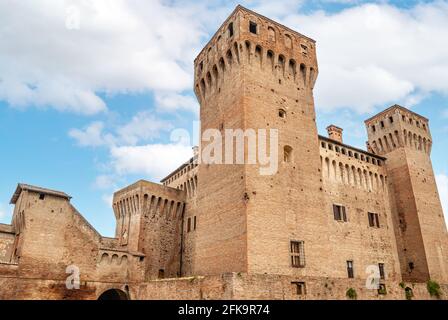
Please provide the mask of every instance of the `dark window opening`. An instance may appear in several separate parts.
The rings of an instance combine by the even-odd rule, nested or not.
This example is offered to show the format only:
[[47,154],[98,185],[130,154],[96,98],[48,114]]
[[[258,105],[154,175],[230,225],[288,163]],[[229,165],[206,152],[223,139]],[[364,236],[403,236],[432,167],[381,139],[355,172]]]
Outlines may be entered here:
[[187,232],[190,232],[191,230],[191,218],[188,218],[187,223]]
[[353,261],[349,260],[348,262],[347,260],[347,270],[348,278],[354,278],[354,274]]
[[393,123],[394,121],[392,116],[390,117],[389,118],[390,123]]
[[372,227],[380,228],[379,219],[379,215],[377,213],[373,213],[369,212],[368,214],[369,226]]
[[40,200],[44,200],[45,198],[45,194],[41,193],[40,195],[39,193],[39,198]]
[[249,26],[249,31],[254,34],[257,34],[257,24],[254,22],[250,21]]
[[371,127],[373,132],[376,132],[376,128],[375,125],[372,125]]
[[230,23],[228,27],[229,37],[232,37],[234,35],[233,24],[234,23]]
[[337,205],[333,205],[333,207],[334,219],[337,221],[342,221],[347,222],[346,208],[343,206]]
[[304,243],[303,241],[291,241],[290,243],[291,257],[291,263],[292,267],[296,268],[300,268],[305,267]]
[[164,269],[159,269],[158,273],[158,277],[159,279],[163,279],[165,275],[164,273]]
[[412,271],[414,268],[414,263],[413,262],[409,262],[408,266],[409,264],[409,269]]
[[278,113],[280,118],[286,118],[286,111],[283,109],[279,109],[279,112]]
[[385,276],[384,263],[379,263],[378,266],[379,267],[380,279],[384,280],[385,278]]
[[296,295],[305,295],[306,293],[306,289],[305,282],[292,282],[292,284],[294,288]]
[[383,128],[385,127],[384,122],[385,121],[381,121],[380,123],[382,129]]
[[144,257],[139,257],[139,261],[142,262],[144,261]]
[[197,223],[197,219],[195,215],[194,217],[193,224],[193,229],[196,230]]

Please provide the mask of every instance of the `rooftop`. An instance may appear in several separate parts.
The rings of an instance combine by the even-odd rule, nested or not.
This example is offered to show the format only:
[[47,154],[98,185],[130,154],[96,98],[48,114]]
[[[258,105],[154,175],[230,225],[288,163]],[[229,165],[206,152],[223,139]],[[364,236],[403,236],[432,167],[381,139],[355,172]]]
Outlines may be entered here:
[[222,24],[219,28],[207,43],[200,52],[195,59],[195,61],[208,46],[210,43],[216,36],[221,30],[222,26],[224,26],[227,22],[229,20],[238,12],[241,11],[245,11],[245,12],[256,16],[261,19],[263,19],[275,25],[301,37],[305,38],[310,41],[316,44],[315,40],[300,33],[286,26],[258,13],[244,7],[238,4],[234,10]]
[[394,105],[373,116],[366,120],[365,119],[365,123],[368,123],[374,119],[378,117],[391,111],[391,110],[398,109],[411,114],[418,117],[423,119],[427,122],[429,122],[429,120],[425,117],[410,110],[404,107],[397,104]]
[[22,191],[29,191],[59,197],[64,198],[68,200],[72,197],[63,192],[44,188],[21,183],[19,183],[10,201],[10,204],[16,204],[17,201]]

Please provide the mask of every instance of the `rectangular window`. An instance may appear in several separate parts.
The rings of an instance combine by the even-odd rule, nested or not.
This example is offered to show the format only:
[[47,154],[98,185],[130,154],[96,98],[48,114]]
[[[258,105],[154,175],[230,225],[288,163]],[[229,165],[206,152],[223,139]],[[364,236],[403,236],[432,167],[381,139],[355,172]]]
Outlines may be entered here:
[[385,278],[384,263],[379,263],[378,266],[379,267],[380,279],[384,280]]
[[394,122],[393,117],[389,117],[389,122],[392,123]]
[[373,132],[376,132],[376,128],[375,125],[371,125],[373,126],[371,127]]
[[193,229],[196,230],[197,222],[196,216],[194,216],[193,225]]
[[300,268],[305,267],[304,243],[304,241],[292,241],[290,242],[291,256],[291,263],[292,267],[296,268]]
[[293,293],[295,293],[297,295],[305,295],[306,293],[306,289],[305,282],[292,282],[293,289]]
[[44,200],[45,198],[45,194],[41,193],[40,195],[39,193],[39,198],[40,200]]
[[384,122],[385,121],[381,121],[380,124],[381,124],[381,128],[384,128],[385,127]]
[[191,230],[191,218],[188,218],[187,223],[187,232],[190,232]]
[[347,260],[347,270],[348,278],[354,278],[354,274],[353,261],[349,260],[348,262]]
[[342,221],[347,222],[347,218],[346,209],[344,206],[337,205],[333,205],[333,207],[334,219],[338,221]]
[[372,227],[380,228],[379,219],[379,215],[377,213],[373,213],[369,212],[368,214],[369,226]]
[[254,34],[257,34],[257,24],[254,22],[250,21],[249,26],[249,31]]

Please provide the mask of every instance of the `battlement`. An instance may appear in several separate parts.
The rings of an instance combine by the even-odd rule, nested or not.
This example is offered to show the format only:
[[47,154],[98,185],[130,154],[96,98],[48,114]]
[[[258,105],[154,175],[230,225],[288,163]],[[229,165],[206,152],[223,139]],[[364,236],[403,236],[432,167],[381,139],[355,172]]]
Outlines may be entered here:
[[369,139],[369,144],[373,152],[377,154],[386,154],[400,147],[404,147],[431,154],[432,140],[429,128],[429,120],[424,117],[398,105],[394,105],[380,113],[366,120],[365,123]]
[[[258,66],[256,73],[261,70],[274,76],[279,83],[284,81],[305,87],[313,88],[317,77],[317,62],[315,48],[315,41],[265,17],[242,7],[238,6],[232,14],[223,24],[195,60],[195,92],[199,100],[211,93],[220,93],[222,81],[235,66]],[[245,73],[251,69],[244,69]]]

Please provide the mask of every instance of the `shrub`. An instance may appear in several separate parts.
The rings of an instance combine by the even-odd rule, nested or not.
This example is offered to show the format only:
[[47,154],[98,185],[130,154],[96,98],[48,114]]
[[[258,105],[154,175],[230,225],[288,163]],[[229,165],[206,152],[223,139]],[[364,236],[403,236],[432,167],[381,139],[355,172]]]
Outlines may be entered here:
[[405,294],[406,300],[412,300],[413,296],[413,291],[410,287],[406,287],[405,290]]
[[440,297],[441,293],[440,288],[440,286],[436,281],[428,280],[427,285],[427,289],[431,297],[441,298]]
[[357,294],[355,289],[351,288],[349,288],[346,293],[347,298],[354,300],[358,299],[357,298]]

